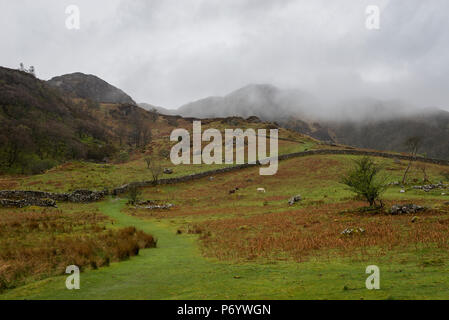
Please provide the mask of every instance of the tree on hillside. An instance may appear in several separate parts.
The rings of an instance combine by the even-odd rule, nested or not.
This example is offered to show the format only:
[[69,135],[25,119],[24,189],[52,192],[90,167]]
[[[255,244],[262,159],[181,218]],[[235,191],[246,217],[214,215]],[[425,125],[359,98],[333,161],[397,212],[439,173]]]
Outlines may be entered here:
[[423,183],[430,183],[430,181],[428,177],[427,170],[427,165],[424,163],[420,164],[416,167],[422,172],[423,176]]
[[387,177],[385,176],[381,176],[382,166],[376,164],[372,158],[368,157],[364,157],[360,159],[354,160],[354,166],[341,178],[341,183],[349,187],[349,190],[365,198],[371,207],[376,206],[376,202],[379,202],[380,206],[384,206],[379,196],[388,188],[386,183]]
[[150,119],[152,122],[156,122],[159,116],[159,115],[156,110],[152,109],[154,110],[149,111],[148,113],[150,117]]
[[30,66],[29,71],[28,69],[28,73],[33,74],[31,75],[35,76],[35,70],[34,66]]
[[144,158],[144,162],[146,163],[147,167],[147,169],[150,169],[150,167],[152,159],[152,158],[148,156]]
[[402,181],[402,184],[405,184],[406,180],[406,177],[411,167],[413,162],[416,160],[416,156],[418,152],[422,140],[421,137],[416,136],[408,138],[405,142],[405,145],[410,153],[411,157],[407,167],[404,173]]
[[146,122],[142,119],[142,115],[139,115],[136,111],[131,118],[133,127],[132,127],[129,138],[129,142],[130,146],[134,146],[136,148],[143,147],[151,142],[152,138],[152,134],[151,129]]
[[[147,157],[145,161],[147,162],[148,169],[150,170],[152,177],[154,186],[155,185],[157,185],[157,183],[161,174],[163,173],[163,169],[161,164],[161,160],[154,157]],[[148,163],[147,161],[148,159]]]
[[142,192],[135,186],[131,186],[128,191],[128,204],[133,205],[137,204],[140,200],[140,199]]
[[23,63],[20,63],[19,65],[19,69],[17,70],[28,73],[34,76],[35,76],[35,70],[34,66],[30,66],[30,68],[28,70],[25,68]]

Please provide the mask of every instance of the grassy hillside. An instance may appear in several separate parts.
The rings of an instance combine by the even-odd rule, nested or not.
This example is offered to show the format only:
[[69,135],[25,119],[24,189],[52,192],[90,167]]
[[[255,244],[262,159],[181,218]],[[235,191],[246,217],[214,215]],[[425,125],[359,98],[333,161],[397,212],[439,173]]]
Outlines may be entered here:
[[[0,189],[38,190],[55,192],[70,191],[80,189],[93,189],[114,188],[129,182],[151,180],[151,172],[147,168],[144,158],[148,156],[155,156],[162,167],[173,169],[173,175],[163,175],[163,178],[183,176],[189,174],[201,172],[227,166],[226,164],[218,165],[184,165],[174,166],[167,156],[174,144],[169,141],[169,135],[174,128],[185,128],[192,132],[192,122],[186,120],[163,116],[158,116],[156,120],[151,123],[151,142],[144,147],[137,149],[131,149],[129,160],[122,163],[115,161],[111,163],[97,163],[77,161],[65,163],[42,174],[27,176],[3,176],[0,180]],[[316,140],[301,134],[282,129],[279,132],[279,153],[284,154],[326,147]],[[250,123],[240,118],[226,118],[224,119],[214,119],[203,122],[203,130],[210,128],[216,128],[224,134],[224,128],[265,128],[271,126],[264,123]],[[119,118],[108,117],[110,113],[114,115],[121,106],[113,105],[102,105],[95,115],[107,124],[109,128],[120,128],[124,130],[132,130],[131,125],[126,126]],[[103,116],[106,109],[108,116]]]
[[0,68],[0,142],[0,172],[18,173],[25,174],[42,172],[58,163],[71,159],[87,159],[100,160],[111,156],[116,152],[113,137],[105,124],[99,121],[94,115],[95,111],[99,106],[91,101],[77,100],[70,99],[32,75],[24,72],[4,68]]
[[[408,162],[375,157],[392,183],[383,196],[385,210],[361,211],[366,204],[340,184],[341,178],[359,156],[339,155],[315,155],[281,161],[276,176],[260,176],[257,168],[253,167],[188,182],[144,188],[139,198],[161,204],[175,204],[170,210],[139,209],[127,205],[126,195],[90,204],[58,203],[58,208],[0,208],[0,299],[349,299],[447,298],[449,285],[445,272],[448,260],[449,200],[447,187],[426,192],[412,187],[418,184],[448,180],[449,168],[433,164],[413,163],[405,187],[393,182],[400,181]],[[170,148],[177,142],[170,142],[169,136],[174,128],[185,128],[192,134],[192,124],[195,119],[149,112],[131,103],[121,104],[98,102],[62,94],[29,74],[2,68],[0,74],[1,170],[8,173],[0,176],[0,189],[33,190],[60,192],[82,189],[110,189],[130,182],[152,180],[145,158],[151,157],[161,168],[172,168],[173,174],[163,174],[160,178],[178,177],[225,167],[227,164],[174,166],[169,159]],[[321,149],[347,149],[345,145],[330,145],[291,130],[279,129],[279,155]],[[216,128],[223,134],[225,129],[277,129],[277,124],[261,122],[258,118],[227,117],[202,120],[202,129]],[[65,288],[65,265],[78,264],[82,269],[81,290],[71,292]],[[381,290],[368,291],[365,287],[367,265],[378,265],[381,271]],[[392,215],[387,211],[391,205],[412,203],[427,207],[425,211],[413,214]],[[341,233],[348,228],[362,228],[365,232],[346,236]],[[316,124],[313,132],[327,138],[325,129]],[[287,200],[299,194],[303,200],[290,206]]]
[[[160,211],[127,208],[124,200],[108,199],[98,205],[102,213],[113,219],[116,227],[134,226],[158,238],[158,249],[142,250],[138,257],[97,270],[87,270],[81,275],[82,289],[76,292],[65,290],[63,276],[32,283],[4,293],[1,298],[54,298],[99,299],[103,298],[162,299],[394,299],[432,298],[445,299],[448,293],[448,281],[445,273],[448,254],[448,197],[443,190],[424,191],[406,187],[402,194],[399,186],[392,186],[384,196],[386,204],[414,202],[430,208],[423,213],[394,216],[385,213],[371,214],[356,210],[365,205],[339,183],[339,178],[349,167],[354,156],[327,156],[323,155],[292,159],[281,162],[276,176],[259,176],[256,167],[219,175],[212,180],[206,178],[187,183],[145,188],[142,198],[174,203],[175,208]],[[381,273],[381,289],[369,291],[365,287],[365,267],[373,264],[379,266]],[[407,163],[378,158],[376,162],[383,163],[391,181],[399,180]],[[427,175],[432,182],[443,180],[447,167],[427,164]],[[362,227],[367,231],[363,234],[346,237],[340,234],[344,229]],[[410,182],[421,183],[423,172],[414,166],[409,177]],[[295,194],[301,194],[304,200],[290,207],[286,201]],[[259,187],[266,188],[266,194],[255,191]],[[237,187],[238,191],[232,195],[228,191]]]

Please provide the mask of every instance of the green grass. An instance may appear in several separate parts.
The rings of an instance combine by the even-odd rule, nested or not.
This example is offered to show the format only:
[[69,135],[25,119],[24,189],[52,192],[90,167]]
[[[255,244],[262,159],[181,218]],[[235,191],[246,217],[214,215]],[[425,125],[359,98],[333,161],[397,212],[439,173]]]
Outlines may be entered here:
[[[131,160],[125,163],[109,164],[98,164],[89,162],[77,161],[73,161],[52,169],[42,174],[27,176],[22,176],[0,177],[0,189],[9,190],[37,190],[51,192],[68,192],[81,189],[91,189],[102,190],[105,188],[111,189],[131,182],[152,180],[151,171],[147,169],[144,159],[146,155],[137,151],[131,156]],[[289,137],[292,141],[279,140],[279,154],[285,154],[309,150],[317,147],[317,142],[311,138],[283,130],[279,135]],[[174,169],[172,175],[163,174],[160,178],[172,178],[222,168],[229,166],[228,164],[201,165],[182,165],[174,166],[169,159],[164,159],[160,161],[162,167]],[[153,140],[151,147],[152,151],[149,153],[157,155],[161,149],[168,151],[167,147],[171,144],[168,137]]]
[[[158,249],[141,250],[138,257],[97,270],[88,270],[81,274],[81,291],[70,291],[65,289],[65,276],[50,278],[23,286],[0,295],[0,299],[431,299],[446,299],[449,295],[449,278],[446,274],[446,263],[447,253],[437,248],[403,248],[372,257],[361,258],[358,253],[346,258],[318,250],[309,260],[300,263],[290,260],[260,259],[253,261],[219,261],[202,255],[202,243],[198,235],[176,234],[177,229],[184,229],[190,224],[214,219],[245,218],[277,212],[291,212],[314,205],[314,200],[326,203],[340,203],[354,196],[338,183],[338,178],[349,165],[354,156],[330,155],[290,159],[280,162],[280,169],[277,175],[270,177],[259,176],[256,168],[250,168],[231,173],[218,175],[211,181],[207,178],[185,183],[146,188],[144,192],[144,198],[173,202],[178,206],[168,212],[144,213],[140,216],[130,215],[141,211],[124,210],[124,200],[108,199],[98,204],[102,212],[112,218],[116,227],[134,226],[158,238]],[[432,206],[441,203],[447,198],[436,191],[430,193],[409,189],[404,194],[399,192],[401,188],[394,186],[385,193],[384,198],[389,201],[418,201]],[[372,264],[379,266],[381,271],[381,290],[370,291],[365,288],[365,267]],[[396,163],[390,159],[380,159],[391,176],[391,181],[400,180],[406,162]],[[73,175],[74,179],[81,182],[86,166],[62,169],[61,174]],[[440,181],[443,167],[429,165],[428,174],[432,181]],[[287,207],[286,200],[299,192],[305,200],[295,207]],[[95,177],[96,170],[105,170],[99,175],[112,180],[110,169],[88,164]],[[127,178],[136,174],[130,165],[119,166]],[[421,179],[419,170],[411,170],[410,179]],[[266,187],[267,193],[262,195],[256,192],[256,187]],[[228,191],[238,185],[241,189],[231,196]],[[184,174],[181,170],[174,174]]]
[[[225,263],[203,258],[197,245],[196,236],[175,234],[176,226],[168,221],[144,220],[121,213],[123,201],[109,200],[100,204],[101,211],[113,218],[118,226],[135,226],[158,237],[158,249],[142,250],[138,257],[97,270],[89,270],[81,274],[81,290],[70,291],[65,288],[65,277],[50,278],[8,292],[0,296],[3,299],[398,299],[425,298],[446,299],[449,293],[449,278],[443,271],[440,263],[434,264],[432,259],[418,261],[415,254],[406,252],[399,255],[393,253],[375,261],[361,261],[346,259],[313,259],[309,262],[299,263],[283,261],[268,261],[264,263]],[[381,290],[366,290],[365,285],[365,267],[371,264],[379,265],[381,272]]]

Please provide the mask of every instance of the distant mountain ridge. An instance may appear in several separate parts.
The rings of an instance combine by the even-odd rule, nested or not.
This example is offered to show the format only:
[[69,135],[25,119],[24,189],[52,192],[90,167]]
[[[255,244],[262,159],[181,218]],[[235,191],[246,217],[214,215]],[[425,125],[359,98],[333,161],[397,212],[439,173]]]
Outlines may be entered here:
[[76,73],[68,74],[55,77],[47,81],[49,85],[60,90],[66,94],[100,103],[127,104],[131,104],[136,105],[136,102],[128,95],[120,89],[117,88],[96,76],[78,72]]
[[232,92],[223,97],[210,97],[186,104],[177,109],[176,113],[183,116],[205,118],[220,117],[239,116],[245,118],[252,116],[256,116],[267,121],[273,121],[292,116],[305,116],[304,110],[307,105],[317,104],[310,95],[300,90],[282,90],[270,84],[252,84]]
[[160,114],[165,115],[175,115],[177,114],[177,110],[163,108],[163,107],[156,106],[146,103],[138,103],[138,106],[148,111],[155,111]]
[[[246,86],[222,97],[210,97],[186,104],[173,112],[182,116],[205,118],[237,116],[243,117],[256,116],[265,121],[274,121],[282,126],[311,136],[321,140],[341,143],[363,148],[370,148],[379,150],[403,152],[408,151],[404,144],[405,140],[412,136],[421,136],[423,141],[421,151],[431,157],[449,159],[449,112],[435,108],[431,109],[421,109],[401,101],[392,100],[386,101],[364,98],[335,102],[331,108],[308,93],[298,90],[283,90],[268,84]],[[332,109],[332,113],[325,111]]]

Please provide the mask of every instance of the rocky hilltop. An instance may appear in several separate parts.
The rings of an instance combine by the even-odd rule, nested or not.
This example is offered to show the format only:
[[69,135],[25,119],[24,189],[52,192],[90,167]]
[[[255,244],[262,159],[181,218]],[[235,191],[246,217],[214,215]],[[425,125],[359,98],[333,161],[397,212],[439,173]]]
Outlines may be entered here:
[[68,74],[52,78],[47,83],[51,86],[59,89],[66,94],[76,97],[92,100],[92,101],[102,103],[125,104],[136,104],[132,98],[124,92],[101,79],[93,75],[85,74],[77,72],[79,73]]

